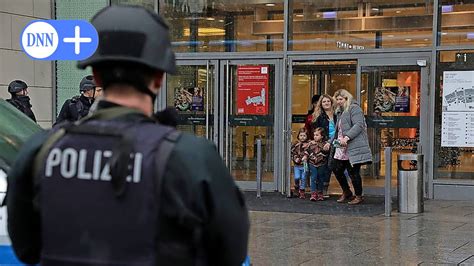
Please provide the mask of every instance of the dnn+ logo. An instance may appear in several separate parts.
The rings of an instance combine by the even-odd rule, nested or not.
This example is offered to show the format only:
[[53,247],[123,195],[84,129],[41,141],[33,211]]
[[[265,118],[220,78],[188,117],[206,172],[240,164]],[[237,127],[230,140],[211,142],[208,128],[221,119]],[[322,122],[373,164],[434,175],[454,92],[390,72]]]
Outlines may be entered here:
[[28,24],[23,31],[20,42],[23,51],[33,59],[48,60],[82,60],[91,56],[97,48],[98,44],[98,34],[94,27],[88,22],[80,20],[36,20]]

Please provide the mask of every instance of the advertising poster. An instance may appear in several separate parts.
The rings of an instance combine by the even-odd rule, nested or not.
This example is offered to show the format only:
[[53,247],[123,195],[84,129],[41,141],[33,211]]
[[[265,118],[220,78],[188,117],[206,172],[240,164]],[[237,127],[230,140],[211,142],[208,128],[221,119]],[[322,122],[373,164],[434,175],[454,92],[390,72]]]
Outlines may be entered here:
[[474,71],[445,71],[443,75],[442,94],[443,98],[442,119],[442,129],[441,146],[446,147],[474,147]]
[[375,91],[374,110],[380,112],[400,112],[405,113],[410,112],[410,86],[398,86],[398,83],[396,79],[384,79],[382,83],[382,87],[377,87]]
[[238,66],[237,71],[237,114],[244,115],[268,115],[268,96],[269,76],[268,72],[269,68],[267,65],[262,65],[258,66]]
[[410,87],[408,86],[401,86],[399,87],[398,88],[397,95],[395,98],[395,103],[394,112],[400,112],[409,113],[410,111]]
[[193,88],[175,88],[174,94],[175,98],[174,104],[175,108],[179,111],[204,111],[203,89],[198,87]]

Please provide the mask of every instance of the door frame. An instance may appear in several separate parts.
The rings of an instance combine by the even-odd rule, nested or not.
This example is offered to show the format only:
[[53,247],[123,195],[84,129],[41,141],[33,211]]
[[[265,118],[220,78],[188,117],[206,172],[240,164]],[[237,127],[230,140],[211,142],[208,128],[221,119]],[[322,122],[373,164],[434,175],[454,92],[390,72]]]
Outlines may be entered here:
[[[429,164],[432,160],[431,144],[429,136],[430,129],[429,125],[432,118],[430,114],[429,84],[430,80],[430,56],[424,56],[420,55],[415,57],[409,55],[402,57],[399,54],[396,58],[390,57],[385,57],[385,55],[380,55],[380,57],[374,58],[366,58],[358,60],[358,73],[362,73],[362,67],[379,67],[402,66],[415,66],[419,68],[420,72],[420,106],[419,129],[419,137],[418,152],[424,154],[423,171],[424,177],[423,175],[424,191],[425,197],[428,197],[432,187],[432,178],[429,178]],[[360,102],[361,90],[361,75],[357,75],[357,88],[358,98]]]
[[[206,80],[207,80],[206,85],[205,91],[206,103],[206,137],[217,145],[218,143],[218,126],[219,128],[217,112],[218,102],[218,81],[219,79],[218,74],[219,64],[218,60],[194,59],[191,60],[183,59],[181,60],[177,60],[177,67],[182,66],[206,66],[208,70]],[[167,107],[167,98],[168,90],[167,79],[167,75],[165,75],[163,81],[164,86],[163,86],[158,95],[157,104],[157,110],[163,109]],[[214,128],[212,136],[209,133],[209,111],[211,111],[208,100],[209,95],[209,91],[212,91],[213,99],[213,107],[212,114],[214,114],[213,125]],[[208,84],[211,82],[211,78],[209,74],[209,70],[212,65],[213,67],[213,76],[212,87]]]
[[[434,117],[430,117],[431,104],[430,81],[432,57],[431,52],[408,52],[380,53],[368,52],[357,54],[338,54],[316,55],[301,55],[289,56],[288,60],[286,76],[287,84],[284,96],[284,100],[285,120],[283,125],[282,174],[282,184],[281,191],[289,196],[291,187],[291,163],[290,154],[292,131],[291,127],[292,109],[292,88],[293,66],[296,62],[352,60],[357,61],[356,80],[356,93],[355,97],[359,103],[361,99],[361,85],[362,67],[393,66],[419,66],[421,73],[420,86],[421,95],[420,98],[420,139],[421,151],[424,155],[424,189],[425,197],[432,195],[433,181],[433,170],[432,166],[433,150],[433,146],[430,140],[430,126]],[[420,66],[423,62],[426,66]]]
[[[282,176],[281,169],[282,154],[278,151],[282,150],[281,137],[282,128],[281,119],[276,119],[282,115],[282,104],[283,90],[278,88],[283,88],[282,77],[282,64],[283,60],[279,59],[247,59],[237,58],[235,59],[227,59],[219,61],[219,103],[219,108],[218,113],[223,115],[219,115],[219,139],[218,143],[219,151],[224,160],[230,169],[231,160],[228,160],[225,152],[224,147],[229,147],[231,144],[229,140],[229,114],[225,108],[230,108],[232,98],[230,94],[230,67],[240,65],[273,65],[275,69],[274,80],[274,89],[273,132],[274,137],[273,144],[273,182],[262,182],[262,190],[267,191],[277,191],[280,183],[279,176]],[[242,190],[256,190],[256,181],[235,181]],[[226,95],[225,99],[222,95]]]

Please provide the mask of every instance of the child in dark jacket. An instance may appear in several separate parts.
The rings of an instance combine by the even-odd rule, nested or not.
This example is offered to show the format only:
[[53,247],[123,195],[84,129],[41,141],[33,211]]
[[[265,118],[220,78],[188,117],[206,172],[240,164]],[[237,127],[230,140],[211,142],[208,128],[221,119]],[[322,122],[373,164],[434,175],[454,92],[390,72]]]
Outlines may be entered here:
[[[305,169],[304,164],[305,151],[308,145],[307,141],[308,137],[307,136],[307,132],[305,128],[301,128],[298,133],[297,140],[291,147],[291,152],[292,160],[294,164],[294,182],[295,180],[294,189],[295,194],[300,197],[298,198],[305,199],[305,193],[306,177],[307,169]],[[299,194],[298,192],[299,189]]]
[[323,148],[326,143],[326,136],[324,128],[319,127],[314,130],[313,140],[309,142],[308,147],[305,152],[305,156],[303,160],[307,161],[309,166],[310,171],[311,201],[323,201],[324,199],[323,195],[324,181],[327,174],[328,169],[327,164],[327,160],[328,154]]

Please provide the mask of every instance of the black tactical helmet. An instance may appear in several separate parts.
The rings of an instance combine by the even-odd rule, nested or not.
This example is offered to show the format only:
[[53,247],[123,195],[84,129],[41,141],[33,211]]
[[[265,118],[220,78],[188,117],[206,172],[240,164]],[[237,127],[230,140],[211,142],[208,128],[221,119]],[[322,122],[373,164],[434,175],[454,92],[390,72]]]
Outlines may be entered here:
[[19,80],[15,80],[11,82],[8,87],[8,92],[12,94],[14,94],[22,91],[23,90],[28,88],[27,84],[23,81]]
[[95,53],[90,57],[78,63],[78,67],[82,69],[101,63],[112,62],[125,62],[141,64],[153,69],[169,73],[174,73],[176,69],[174,52],[172,50],[169,34],[169,29],[163,18],[159,15],[139,6],[119,6],[115,5],[104,8],[100,11],[92,18],[91,22],[98,32],[99,40],[99,44]]
[[80,83],[80,92],[84,92],[88,90],[95,89],[96,85],[92,75],[88,75],[83,78]]

